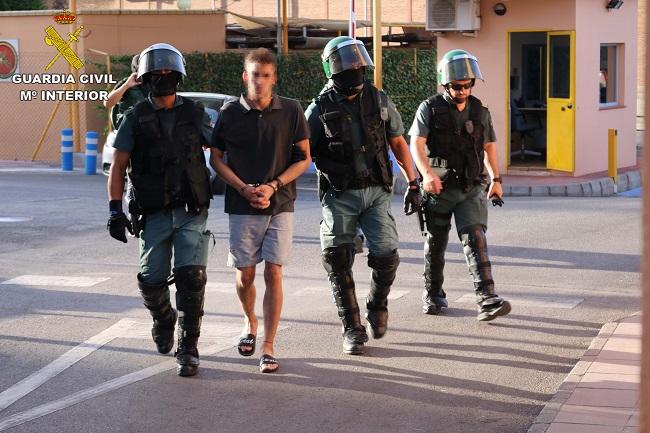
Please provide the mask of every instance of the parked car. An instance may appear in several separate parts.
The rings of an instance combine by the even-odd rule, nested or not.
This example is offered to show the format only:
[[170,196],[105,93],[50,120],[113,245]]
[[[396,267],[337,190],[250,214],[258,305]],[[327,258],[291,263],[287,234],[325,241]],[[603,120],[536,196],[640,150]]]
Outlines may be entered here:
[[[205,111],[210,117],[210,126],[214,127],[217,119],[219,110],[224,103],[230,99],[234,98],[233,96],[215,93],[193,92],[178,92],[179,95],[193,100],[197,102],[201,102],[204,106]],[[108,135],[102,151],[102,169],[105,175],[108,175],[112,163],[115,150],[113,146],[117,131],[114,130]],[[216,174],[209,163],[210,157],[210,149],[204,149],[204,153],[206,161],[206,165],[210,173],[210,180],[213,194],[223,194],[225,190],[225,184]]]

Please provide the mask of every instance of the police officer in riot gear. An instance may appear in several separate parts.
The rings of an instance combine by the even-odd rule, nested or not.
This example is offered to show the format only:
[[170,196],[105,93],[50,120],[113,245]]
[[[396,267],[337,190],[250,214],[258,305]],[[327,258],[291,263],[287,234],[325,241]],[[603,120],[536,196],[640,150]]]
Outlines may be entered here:
[[[108,227],[111,236],[123,242],[127,241],[125,230],[133,231],[134,236],[139,237],[140,269],[137,278],[141,295],[153,318],[152,336],[159,352],[168,353],[173,349],[174,327],[178,320],[178,339],[176,355],[179,376],[194,376],[200,363],[197,345],[203,311],[206,276],[207,251],[210,232],[206,229],[207,211],[212,196],[202,146],[210,141],[209,121],[201,106],[188,99],[176,95],[176,90],[186,74],[184,57],[171,45],[159,43],[146,48],[140,55],[137,77],[152,88],[149,97],[128,111],[118,131],[114,146],[116,150],[108,181],[110,215]],[[127,171],[133,194],[133,202],[128,206],[133,218],[130,222],[122,211],[122,200],[125,174]],[[176,310],[171,306],[168,286],[174,280],[176,287]],[[171,272],[172,249],[174,258],[173,276],[168,279]],[[137,221],[140,227],[137,232],[131,229]]]
[[138,75],[139,53],[133,56],[131,63],[131,69],[132,73],[127,77],[120,80],[109,94],[106,101],[104,101],[104,106],[111,111],[110,116],[112,124],[114,129],[118,129],[122,121],[127,110],[142,100],[146,99],[150,91],[149,86],[138,79]]
[[323,265],[328,274],[339,316],[343,324],[343,351],[349,354],[362,354],[368,338],[365,327],[362,323],[356,297],[352,269],[355,253],[354,239],[359,225],[363,231],[369,251],[368,264],[372,271],[371,289],[366,301],[366,315],[372,337],[381,338],[386,333],[388,320],[387,299],[399,263],[397,231],[390,207],[393,176],[388,151],[390,146],[404,175],[410,182],[405,198],[404,210],[410,214],[420,206],[421,197],[407,144],[402,135],[404,130],[400,115],[386,94],[376,88],[365,79],[365,70],[374,66],[362,42],[348,37],[338,37],[331,40],[324,49],[322,59],[328,85],[307,109],[306,114],[311,132],[311,151],[319,176],[319,188],[323,217],[320,227]]
[[[424,247],[424,274],[423,311],[427,314],[436,314],[448,306],[443,284],[444,256],[448,241],[452,214],[455,219],[456,227],[473,281],[477,299],[479,321],[488,321],[509,313],[511,309],[510,303],[496,294],[488,254],[485,232],[487,228],[487,202],[489,198],[500,200],[503,194],[499,175],[495,136],[489,111],[484,107],[479,99],[470,94],[476,79],[483,80],[476,57],[463,50],[452,50],[445,54],[438,64],[437,73],[438,82],[445,90],[421,103],[409,133],[411,137],[411,151],[423,179],[427,236]],[[489,173],[491,180],[489,187],[485,187],[484,168]]]

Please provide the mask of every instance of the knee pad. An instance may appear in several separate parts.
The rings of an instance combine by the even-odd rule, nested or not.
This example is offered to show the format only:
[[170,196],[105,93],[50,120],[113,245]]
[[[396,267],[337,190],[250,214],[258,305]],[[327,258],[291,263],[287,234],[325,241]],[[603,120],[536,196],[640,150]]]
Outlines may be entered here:
[[206,266],[186,266],[174,270],[175,282],[178,291],[199,292],[204,290],[207,280]]
[[487,241],[485,235],[485,226],[478,224],[476,225],[466,226],[458,233],[466,255],[472,252],[487,252]]
[[476,289],[487,287],[494,284],[491,272],[491,263],[488,256],[487,241],[485,235],[485,227],[481,225],[473,225],[463,228],[460,232],[460,236],[463,247],[463,251],[468,265],[469,271],[473,278]]
[[155,284],[144,283],[142,275],[143,274],[139,273],[137,275],[138,287],[143,294],[144,295],[155,294],[159,293],[163,291],[167,288],[167,282],[165,281]]
[[400,262],[399,257],[397,250],[393,250],[391,254],[387,256],[383,256],[379,257],[372,254],[368,254],[368,266],[374,270],[379,272],[394,273],[397,269]]
[[[188,328],[193,326],[195,327],[200,326],[200,318],[203,314],[205,286],[207,282],[206,266],[187,266],[179,268],[174,271],[175,277],[175,282],[177,290],[176,295],[176,304],[179,311],[182,312],[181,316]],[[197,325],[196,320],[199,320]]]
[[142,279],[142,274],[138,273],[137,277],[138,285],[143,301],[144,306],[151,311],[155,317],[166,314],[171,308],[169,291],[167,282],[166,281],[156,284],[147,284]]
[[355,253],[354,252],[354,244],[350,243],[351,244],[344,244],[334,247],[325,248],[322,252],[322,263],[328,274],[337,273],[342,273],[351,270],[354,262]]

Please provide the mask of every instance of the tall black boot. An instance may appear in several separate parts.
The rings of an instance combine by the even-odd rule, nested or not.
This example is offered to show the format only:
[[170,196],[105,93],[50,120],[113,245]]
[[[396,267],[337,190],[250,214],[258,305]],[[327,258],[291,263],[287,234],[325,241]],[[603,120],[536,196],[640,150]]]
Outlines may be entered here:
[[478,307],[478,314],[477,319],[480,321],[489,321],[501,316],[507,315],[511,310],[511,304],[497,295],[494,288],[494,283],[491,272],[491,264],[488,256],[486,239],[484,229],[482,225],[473,225],[463,229],[461,233],[461,240],[469,271],[473,278],[475,288]]
[[327,248],[322,252],[322,263],[328,274],[328,279],[332,287],[334,300],[338,310],[338,314],[342,321],[343,327],[343,349],[345,353],[356,355],[364,353],[364,345],[368,340],[365,328],[361,323],[359,308],[355,292],[355,287],[352,272],[352,267],[354,260],[354,244],[344,244],[339,246]]
[[442,308],[447,308],[448,304],[443,287],[444,278],[445,252],[448,244],[449,234],[449,227],[441,229],[428,233],[424,246],[424,271],[423,275],[424,283],[424,289],[422,294],[423,306],[423,313],[428,314],[435,315],[439,314]]
[[177,318],[177,312],[171,307],[169,289],[166,282],[154,285],[143,283],[141,274],[137,275],[139,289],[144,302],[144,306],[149,310],[153,320],[153,324],[151,332],[158,351],[163,354],[169,353],[173,349],[174,335],[174,329]]
[[177,367],[177,375],[182,376],[194,376],[197,372],[199,364],[199,355],[197,345],[200,334],[201,320],[203,313],[205,286],[207,281],[206,266],[187,266],[175,269],[176,301],[178,310],[178,341],[176,353]]
[[379,257],[369,254],[368,259],[368,266],[373,269],[371,276],[371,289],[366,300],[366,318],[370,326],[370,332],[372,337],[376,339],[382,338],[387,331],[388,311],[387,307],[389,294],[391,286],[394,281],[399,263],[399,256],[396,249],[392,254],[388,256]]

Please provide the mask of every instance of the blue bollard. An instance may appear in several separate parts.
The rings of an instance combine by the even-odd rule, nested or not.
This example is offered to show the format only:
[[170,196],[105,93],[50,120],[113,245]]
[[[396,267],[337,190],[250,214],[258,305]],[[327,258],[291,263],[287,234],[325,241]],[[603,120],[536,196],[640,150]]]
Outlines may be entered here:
[[98,133],[93,131],[88,131],[86,134],[86,143],[85,166],[85,175],[92,175],[96,174],[97,159],[97,155]]
[[63,128],[61,132],[61,167],[63,171],[73,171],[73,128]]

